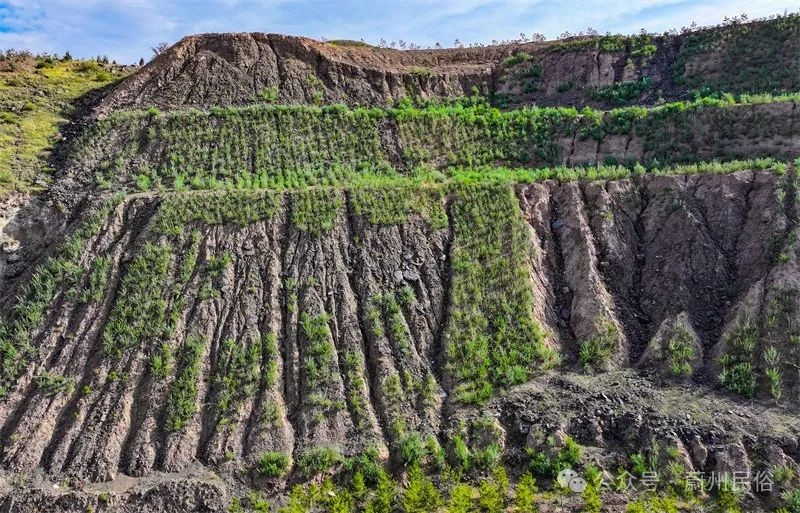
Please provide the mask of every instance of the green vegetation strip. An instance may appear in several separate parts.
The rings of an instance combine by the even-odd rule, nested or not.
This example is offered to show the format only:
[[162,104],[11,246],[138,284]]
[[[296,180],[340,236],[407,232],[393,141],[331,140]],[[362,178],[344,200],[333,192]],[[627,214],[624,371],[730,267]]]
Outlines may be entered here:
[[162,297],[171,258],[171,248],[147,242],[142,248],[128,268],[122,280],[121,288],[102,335],[103,351],[107,357],[121,358],[125,350],[136,346],[145,341],[159,342],[165,338],[167,301]]
[[[689,102],[676,102],[652,108],[626,107],[605,112],[586,108],[531,108],[501,111],[476,98],[445,104],[414,105],[408,102],[391,109],[368,108],[254,105],[249,107],[163,113],[126,112],[115,114],[93,126],[75,146],[75,165],[105,152],[105,158],[95,170],[100,186],[135,186],[141,189],[280,189],[384,182],[399,176],[407,176],[420,168],[473,167],[502,165],[532,167],[558,165],[572,140],[601,140],[612,135],[640,137],[648,163],[695,162],[699,151],[727,161],[769,151],[755,146],[730,145],[731,138],[766,140],[794,136],[795,114],[779,105],[797,102],[799,95],[723,97],[708,97]],[[396,146],[381,141],[388,136],[397,141]],[[758,106],[763,104],[775,104],[775,109]],[[623,90],[608,94],[634,94]],[[103,147],[115,148],[110,154]]]
[[[566,488],[555,479],[560,471],[569,468],[583,477],[586,487],[571,499],[575,510],[587,513],[600,513],[613,504],[614,510],[629,513],[671,513],[701,510],[734,512],[743,511],[745,495],[741,487],[734,487],[731,476],[723,478],[719,486],[705,489],[690,486],[692,475],[680,460],[677,447],[669,445],[664,451],[655,441],[646,454],[632,454],[607,475],[593,462],[588,462],[580,445],[567,436],[559,445],[553,437],[541,444],[543,451],[532,450],[526,459],[528,468],[521,472],[511,471],[498,462],[477,472],[461,470],[457,452],[450,452],[440,463],[422,465],[416,462],[406,466],[401,477],[397,479],[380,463],[377,449],[368,449],[363,454],[349,458],[344,457],[337,447],[320,446],[307,449],[300,455],[296,470],[307,483],[294,485],[286,501],[277,509],[277,513],[342,512],[364,511],[374,513],[501,513],[505,512],[530,513],[555,509],[563,504]],[[283,453],[267,452],[256,462],[255,470],[263,476],[276,479],[285,477],[291,465],[291,459]],[[791,468],[777,465],[775,473],[789,478],[781,477],[780,511],[794,512],[800,501],[800,490],[794,487]],[[248,495],[232,497],[227,511],[231,513],[268,512],[271,506],[261,492],[251,491]],[[635,485],[656,472],[659,464],[664,465],[656,483],[646,491]],[[604,505],[605,497],[612,500]]]
[[491,397],[495,388],[509,386],[525,382],[536,367],[554,363],[556,356],[545,345],[545,335],[533,316],[533,298],[527,261],[529,238],[522,218],[518,200],[512,189],[505,185],[466,185],[457,189],[453,207],[453,227],[451,315],[445,335],[448,369],[457,384],[456,393],[462,401],[480,403]]
[[330,230],[345,204],[345,198],[349,199],[351,212],[374,225],[391,225],[406,222],[410,215],[420,215],[434,230],[447,227],[445,197],[462,185],[533,183],[549,180],[565,181],[584,180],[611,180],[645,175],[722,174],[745,170],[773,170],[782,175],[788,164],[772,159],[764,158],[723,162],[708,162],[646,168],[638,164],[631,167],[608,165],[577,167],[511,168],[501,167],[451,167],[440,173],[421,168],[410,175],[357,176],[349,183],[338,186],[279,191],[269,190],[188,191],[164,193],[158,210],[151,223],[152,230],[157,234],[182,235],[187,224],[198,223],[213,225],[229,223],[245,225],[273,217],[281,206],[283,195],[289,196],[290,219],[298,230],[317,236]]
[[178,360],[178,373],[171,387],[167,402],[167,429],[171,432],[179,431],[187,425],[197,410],[197,384],[200,374],[201,358],[204,348],[204,339],[196,334],[189,334],[179,351]]
[[246,225],[261,220],[269,218],[277,211],[280,201],[280,195],[266,191],[257,192],[241,191],[233,195],[220,192],[201,194],[168,194],[164,196],[157,213],[151,223],[152,228],[156,233],[176,235],[182,233],[185,225],[191,222],[202,222],[206,224],[214,224],[235,223],[241,225]]

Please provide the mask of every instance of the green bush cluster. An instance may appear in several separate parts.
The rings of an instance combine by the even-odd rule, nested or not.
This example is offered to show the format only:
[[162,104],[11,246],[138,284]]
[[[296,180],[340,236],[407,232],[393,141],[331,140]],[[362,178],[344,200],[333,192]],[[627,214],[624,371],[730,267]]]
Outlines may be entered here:
[[71,394],[75,386],[75,382],[73,379],[54,373],[48,371],[44,371],[35,378],[34,381],[38,389],[48,396],[54,396],[60,393],[64,392],[68,395]]
[[404,493],[400,501],[402,509],[405,513],[427,513],[436,511],[443,506],[443,500],[441,494],[435,486],[430,478],[424,474],[420,468],[416,466],[411,468],[408,477],[408,484]]
[[151,222],[153,231],[162,234],[180,234],[187,223],[200,222],[211,225],[229,223],[244,225],[271,218],[279,208],[281,195],[267,191],[244,191],[222,192],[172,193],[164,195],[157,211]]
[[399,459],[405,468],[412,468],[416,467],[442,469],[445,464],[445,454],[436,437],[432,435],[426,436],[419,432],[413,431],[408,432],[401,432],[395,444],[396,451],[399,455]]
[[110,258],[105,256],[99,256],[93,260],[90,269],[87,282],[81,294],[81,302],[88,302],[90,301],[99,302],[104,297],[107,286],[111,264]]
[[365,427],[367,420],[367,410],[368,406],[365,398],[367,393],[366,382],[364,378],[364,359],[362,351],[351,350],[346,352],[342,361],[342,365],[347,397],[352,417],[357,426],[362,428]]
[[592,96],[596,99],[602,100],[614,106],[620,106],[625,105],[641,97],[644,93],[650,89],[652,82],[651,77],[643,77],[636,80],[616,83],[611,85],[602,87],[595,91]]
[[[763,373],[770,396],[777,401],[783,397],[784,367],[797,365],[791,349],[783,355],[779,348],[798,344],[800,327],[797,323],[796,318],[798,291],[791,286],[772,290],[761,317],[757,319],[750,317],[741,319],[725,339],[725,351],[720,358],[721,371],[719,377],[720,382],[727,388],[746,397],[753,397],[759,390],[759,369],[763,369]],[[759,346],[761,352],[760,357],[756,357]]]
[[277,384],[280,373],[279,364],[280,353],[278,346],[277,338],[274,332],[268,332],[261,335],[261,348],[263,355],[264,364],[263,379],[265,385],[267,389],[272,389]]
[[719,377],[720,382],[729,389],[743,396],[750,397],[755,395],[757,388],[757,382],[755,364],[755,352],[758,335],[758,326],[752,319],[742,319],[737,325],[733,331],[726,339],[726,351],[720,358],[721,371]]
[[528,454],[530,458],[529,465],[529,469],[534,476],[553,479],[563,470],[567,468],[576,469],[580,464],[583,451],[582,447],[570,437],[566,436],[561,446],[556,448],[556,441],[550,437],[547,441],[548,449],[544,451],[529,450]]
[[565,52],[592,50],[604,53],[614,53],[626,51],[628,37],[618,34],[608,34],[600,36],[595,36],[579,37],[550,42],[547,47],[552,51]]
[[298,459],[297,468],[303,477],[310,478],[321,473],[327,472],[332,470],[337,466],[343,463],[344,459],[340,450],[336,447],[321,446],[305,450]]
[[280,452],[264,452],[257,462],[257,470],[262,476],[276,478],[284,477],[291,467],[291,459],[287,454]]
[[[737,20],[714,29],[695,32],[682,38],[674,68],[677,81],[693,89],[705,88],[733,93],[769,93],[792,92],[800,90],[800,63],[792,57],[796,51],[796,42],[800,36],[800,14],[793,13],[774,18],[747,24]],[[687,68],[687,64],[697,61],[712,61],[716,64],[711,69],[707,66]]]
[[457,434],[452,437],[452,444],[450,456],[450,463],[453,468],[465,474],[465,475],[475,471],[486,470],[493,468],[500,463],[502,456],[502,449],[498,442],[493,442],[483,447],[470,447],[460,434]]
[[579,354],[579,359],[582,367],[588,371],[596,371],[602,369],[609,361],[613,356],[619,347],[620,343],[620,334],[618,328],[610,319],[601,318],[596,320],[595,333],[590,337],[582,341]]
[[[605,112],[587,108],[529,108],[501,111],[481,101],[415,105],[409,102],[390,109],[258,105],[249,107],[224,109],[224,113],[172,112],[154,119],[136,112],[122,114],[89,127],[72,154],[76,163],[97,161],[99,153],[106,156],[97,172],[103,184],[116,180],[131,186],[143,175],[149,188],[198,189],[286,189],[316,185],[341,186],[357,183],[387,183],[427,165],[441,170],[449,166],[474,167],[491,165],[526,166],[556,165],[563,161],[562,141],[574,138],[602,140],[605,136],[634,134],[641,137],[649,157],[662,162],[694,162],[700,154],[728,160],[752,156],[753,148],[729,144],[732,138],[770,138],[793,135],[793,116],[779,110],[756,108],[757,104],[776,102],[797,102],[797,95],[719,96],[666,104],[652,108],[624,107]],[[607,91],[610,98],[623,97],[635,88],[630,84]],[[401,154],[380,141],[388,133],[397,140]],[[118,141],[140,141],[151,130],[153,142],[140,147]],[[358,120],[358,129],[351,132],[339,125],[344,120]],[[261,153],[280,157],[280,162],[264,161],[252,156]],[[295,146],[296,141],[315,140],[313,149]],[[217,143],[219,138],[237,149],[222,150]],[[170,127],[170,136],[158,136],[164,126]],[[281,132],[276,134],[275,122],[281,123]],[[193,179],[177,178],[189,172]]]
[[530,54],[524,51],[519,51],[514,53],[503,61],[503,66],[507,68],[513,67],[525,62],[529,61],[532,57]]
[[306,339],[303,361],[303,366],[305,381],[309,389],[313,390],[328,384],[333,375],[333,371],[335,350],[329,325],[330,316],[326,314],[311,316],[303,312],[300,318],[301,330]]
[[800,489],[796,488],[794,489],[786,490],[781,494],[781,498],[784,502],[784,507],[787,512],[792,513],[800,513]]
[[151,176],[152,183],[174,188],[214,189],[231,185],[237,188],[275,188],[338,183],[346,173],[358,168],[374,168],[386,160],[381,158],[380,139],[374,125],[381,112],[371,109],[349,109],[339,105],[322,107],[257,105],[243,108],[212,108],[209,113],[191,112],[163,116],[149,121],[147,128],[149,145],[153,150],[165,148],[158,170],[144,169],[139,172]]
[[353,211],[373,224],[378,225],[386,225],[399,224],[406,222],[410,214],[417,214],[427,221],[433,230],[447,227],[447,217],[444,204],[444,189],[436,186],[428,187],[421,185],[395,185],[391,184],[384,186],[353,187],[349,192],[349,196]]
[[161,380],[166,379],[170,372],[173,358],[173,353],[172,348],[168,341],[163,341],[157,349],[159,349],[151,355],[149,362],[150,371],[154,378]]
[[8,61],[0,77],[0,194],[4,194],[13,189],[27,190],[40,188],[39,184],[33,182],[43,173],[49,174],[53,171],[49,164],[51,154],[59,139],[59,130],[79,109],[81,98],[94,93],[128,74],[128,69],[94,61],[57,60],[50,57],[42,57],[37,60],[36,69],[31,69],[28,63],[17,64]]
[[[345,460],[336,449],[322,447],[307,450],[308,467],[302,475],[317,478],[308,483],[295,485],[278,513],[301,513],[320,512],[343,513],[362,511],[373,513],[501,513],[505,512],[532,513],[557,503],[564,491],[553,481],[552,489],[542,490],[532,474],[527,472],[511,477],[503,466],[498,465],[474,478],[468,478],[453,468],[435,469],[432,476],[420,465],[411,465],[397,480],[382,467],[374,449],[368,449],[365,454]],[[661,491],[630,498],[626,511],[630,513],[650,512],[677,513],[679,504],[716,511],[740,511],[740,497],[725,484],[717,497],[692,497],[686,501],[679,499],[679,495],[673,491]],[[602,498],[607,491],[602,485],[602,471],[592,463],[584,466],[582,473],[587,483],[580,506],[580,511],[595,512],[603,510]],[[580,468],[580,447],[570,441],[571,447],[562,451],[559,468]],[[800,495],[790,491],[783,495],[786,511],[792,511]],[[244,497],[232,502],[237,509],[228,511],[244,511],[243,504],[256,504],[252,497]],[[548,467],[543,480],[550,482],[558,471]],[[337,467],[344,471],[319,479],[320,474],[332,472]],[[620,494],[614,494],[615,504],[619,504]]]
[[200,243],[202,239],[202,235],[199,230],[193,229],[189,235],[189,244],[181,253],[180,273],[178,279],[178,283],[182,286],[188,283],[197,266],[197,263],[200,251]]
[[410,357],[411,343],[407,329],[405,318],[402,312],[400,304],[392,291],[372,297],[370,303],[367,314],[370,321],[370,329],[376,337],[387,336],[398,353],[401,359]]
[[693,343],[693,337],[685,327],[676,325],[671,335],[666,342],[667,359],[671,373],[676,376],[690,376],[693,372],[692,362],[695,357],[695,349]]
[[649,63],[656,53],[658,49],[654,42],[653,36],[643,31],[639,34],[630,36],[629,40],[630,58],[636,60],[643,66]]

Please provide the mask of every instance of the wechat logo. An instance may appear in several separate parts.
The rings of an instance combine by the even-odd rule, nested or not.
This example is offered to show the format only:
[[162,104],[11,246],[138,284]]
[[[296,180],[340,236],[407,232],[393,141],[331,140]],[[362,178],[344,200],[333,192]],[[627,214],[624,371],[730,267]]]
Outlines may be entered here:
[[583,478],[576,472],[569,468],[560,471],[557,477],[557,481],[562,488],[568,488],[575,493],[582,493],[585,489],[587,484],[584,478]]

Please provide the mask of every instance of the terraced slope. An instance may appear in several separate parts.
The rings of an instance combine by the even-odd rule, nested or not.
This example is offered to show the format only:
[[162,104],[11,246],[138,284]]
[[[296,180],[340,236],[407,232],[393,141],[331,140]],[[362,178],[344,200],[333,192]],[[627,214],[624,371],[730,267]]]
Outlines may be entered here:
[[[795,48],[796,15],[676,36],[597,37],[511,47],[407,53],[260,34],[190,36],[114,88],[60,147],[53,184],[5,216],[0,309],[0,511],[232,511],[369,511],[375,513],[441,511],[764,511],[798,504],[800,356],[797,187],[800,146],[792,54],[779,67],[756,52],[734,70],[726,58],[744,48]],[[714,89],[714,96],[604,111],[568,107],[500,109],[538,95],[509,100],[499,69],[532,66],[548,56],[556,68],[584,74],[583,56],[616,70],[622,57],[677,99],[696,86]],[[604,105],[594,93],[546,92],[544,101]],[[582,491],[558,484],[557,475],[568,467],[581,473]],[[309,93],[297,79],[311,69],[322,87]],[[462,93],[489,76],[488,99]],[[758,85],[751,79],[751,66],[776,80]],[[773,481],[772,491],[753,481],[764,474]],[[629,99],[650,104],[650,92]],[[701,474],[715,480],[695,488]],[[427,84],[409,95],[408,83]]]

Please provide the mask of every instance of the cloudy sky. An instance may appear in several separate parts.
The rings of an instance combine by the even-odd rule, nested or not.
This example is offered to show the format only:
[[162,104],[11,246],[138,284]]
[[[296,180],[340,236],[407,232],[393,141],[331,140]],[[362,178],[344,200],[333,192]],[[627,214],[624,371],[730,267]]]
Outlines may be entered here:
[[104,54],[120,62],[130,63],[151,56],[151,47],[162,41],[173,43],[185,35],[203,32],[259,31],[303,35],[319,39],[363,39],[368,42],[403,40],[426,46],[439,42],[449,47],[456,38],[465,43],[507,39],[538,31],[551,39],[565,31],[576,32],[591,27],[601,32],[631,33],[643,28],[654,33],[688,25],[693,21],[701,25],[717,24],[724,18],[746,13],[752,18],[800,10],[800,0],[585,0],[374,0],[370,1],[336,0],[0,0],[0,47],[62,53],[68,49],[74,56],[87,57]]

